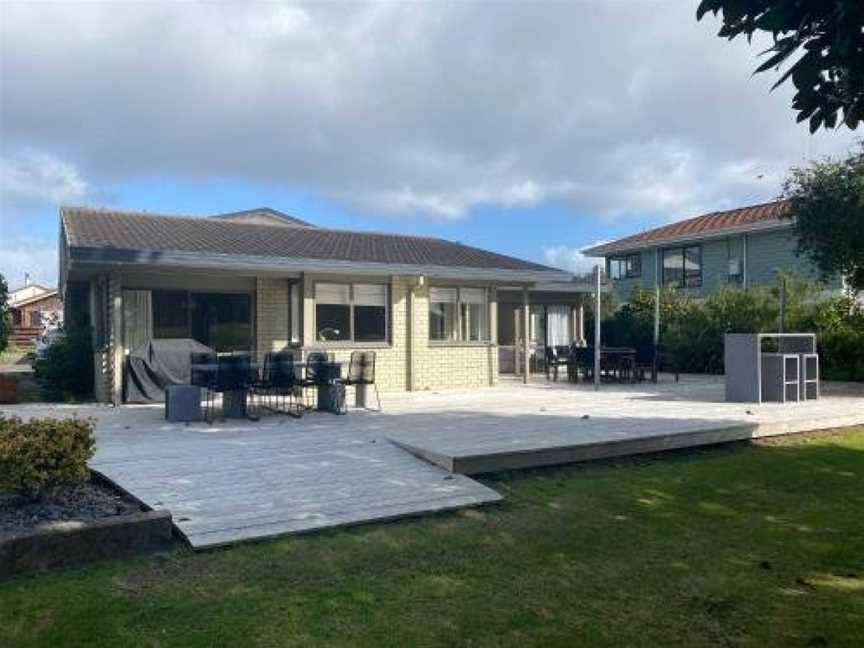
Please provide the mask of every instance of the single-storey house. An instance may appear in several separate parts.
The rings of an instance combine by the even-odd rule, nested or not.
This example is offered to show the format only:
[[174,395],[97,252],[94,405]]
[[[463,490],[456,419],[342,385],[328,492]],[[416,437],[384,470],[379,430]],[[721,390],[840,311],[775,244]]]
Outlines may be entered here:
[[42,332],[45,324],[61,321],[63,310],[62,301],[56,288],[51,288],[32,283],[27,284],[9,292],[8,302],[12,323],[11,342],[17,346],[24,347],[31,345]]
[[748,287],[761,285],[777,285],[779,272],[791,273],[803,278],[822,279],[829,290],[842,290],[843,284],[840,276],[823,278],[816,267],[808,258],[798,255],[793,220],[783,217],[788,206],[785,201],[775,201],[719,212],[713,212],[677,222],[583,250],[585,255],[605,258],[607,276],[612,280],[616,294],[623,302],[627,302],[635,286],[652,288],[658,284],[675,287],[696,298],[704,297],[724,286]]
[[120,403],[127,353],[154,338],[193,338],[219,351],[250,351],[260,358],[267,352],[291,348],[301,355],[312,349],[333,352],[339,360],[347,360],[352,350],[376,350],[378,383],[381,391],[483,386],[497,382],[499,372],[519,369],[519,358],[542,356],[542,346],[582,341],[582,302],[592,285],[558,269],[437,238],[320,228],[289,215],[265,208],[208,217],[192,217],[64,206],[60,212],[60,287],[66,298],[67,318],[87,318],[93,325],[98,399]]

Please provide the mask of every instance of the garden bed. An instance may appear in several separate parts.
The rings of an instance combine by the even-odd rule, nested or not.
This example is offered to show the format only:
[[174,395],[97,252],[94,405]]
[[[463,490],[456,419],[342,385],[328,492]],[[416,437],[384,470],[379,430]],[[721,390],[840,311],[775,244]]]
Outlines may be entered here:
[[32,500],[19,495],[0,493],[0,535],[8,533],[17,533],[55,528],[71,522],[89,522],[115,516],[141,512],[143,508],[139,502],[114,488],[106,482],[95,476],[86,482],[61,488],[54,498],[42,500]]
[[138,552],[171,546],[172,540],[171,514],[165,511],[149,511],[138,501],[116,488],[97,474],[92,474],[89,481],[63,487],[51,499],[33,500],[14,494],[0,493],[0,575],[87,563],[96,560],[130,555]]

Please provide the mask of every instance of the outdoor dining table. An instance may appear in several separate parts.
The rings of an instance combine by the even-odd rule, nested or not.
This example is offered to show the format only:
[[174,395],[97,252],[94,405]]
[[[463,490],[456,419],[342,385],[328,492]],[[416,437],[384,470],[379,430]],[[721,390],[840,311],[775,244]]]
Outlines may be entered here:
[[[230,390],[223,393],[223,408],[225,418],[247,418],[247,389],[241,389],[237,390]],[[316,384],[318,409],[322,409],[321,404],[327,401],[326,392],[341,375],[342,362],[338,361],[319,362],[319,366],[327,367],[326,372],[329,378]],[[209,373],[216,373],[219,364],[207,364],[193,364],[191,369]],[[250,371],[260,372],[265,366],[264,362],[255,361],[249,363]],[[294,362],[295,374],[297,378],[301,378],[301,372],[308,364],[304,362]]]
[[625,347],[601,346],[600,350],[601,358],[601,368],[603,365],[603,360],[615,360],[626,359],[630,361],[631,366],[635,363],[636,353],[636,349],[631,347]]

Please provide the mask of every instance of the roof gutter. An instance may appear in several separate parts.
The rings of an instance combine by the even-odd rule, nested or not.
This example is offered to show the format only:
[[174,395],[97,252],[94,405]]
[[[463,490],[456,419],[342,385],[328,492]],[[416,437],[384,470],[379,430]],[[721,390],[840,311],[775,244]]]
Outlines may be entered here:
[[269,271],[328,273],[345,273],[371,275],[393,274],[412,275],[422,275],[432,278],[509,281],[526,283],[549,282],[566,282],[572,280],[572,275],[564,271],[550,270],[521,270],[498,268],[477,268],[471,267],[381,263],[287,257],[268,257],[251,255],[207,254],[177,251],[154,251],[83,247],[69,247],[69,263],[127,265],[157,265],[165,267],[236,270],[256,272]]
[[789,219],[783,219],[770,222],[751,224],[707,232],[656,239],[651,239],[626,243],[613,242],[595,246],[590,248],[583,249],[582,253],[588,256],[606,256],[614,253],[641,250],[667,246],[679,243],[700,241],[749,233],[753,233],[787,228],[793,226],[794,222]]

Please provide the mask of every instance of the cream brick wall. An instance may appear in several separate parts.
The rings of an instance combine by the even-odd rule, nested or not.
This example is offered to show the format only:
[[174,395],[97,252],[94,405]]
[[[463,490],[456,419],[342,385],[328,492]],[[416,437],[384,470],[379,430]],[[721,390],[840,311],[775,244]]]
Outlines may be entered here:
[[259,361],[263,360],[265,353],[283,350],[289,343],[289,285],[287,280],[283,279],[258,277],[256,281],[256,350]]
[[[493,385],[498,379],[498,357],[497,344],[446,344],[430,342],[428,317],[429,309],[429,289],[428,285],[414,289],[414,328],[417,343],[414,347],[415,357],[415,375],[414,386],[415,390],[447,388],[469,388]],[[494,321],[494,312],[498,306],[493,300],[490,304],[490,321]]]
[[407,379],[408,371],[407,326],[408,317],[407,308],[407,295],[408,281],[397,277],[390,281],[390,343],[367,345],[351,345],[343,343],[322,343],[314,341],[314,284],[316,280],[356,282],[356,278],[345,277],[339,278],[330,277],[322,278],[307,275],[304,279],[304,345],[305,351],[321,349],[334,354],[336,360],[343,362],[343,374],[347,373],[351,352],[359,350],[375,351],[376,357],[376,382],[380,391],[403,391],[408,389]]
[[[314,284],[315,280],[351,282],[358,279],[350,277],[316,277],[307,275],[304,279],[304,350],[321,349],[334,354],[336,359],[345,363],[343,371],[347,372],[351,352],[357,350],[370,350],[376,352],[376,381],[381,391],[395,391],[488,386],[498,381],[498,347],[492,344],[472,345],[440,345],[430,344],[428,332],[428,286],[417,286],[413,287],[413,310],[409,315],[410,292],[417,279],[410,277],[395,277],[390,280],[391,305],[390,310],[390,344],[349,346],[344,343],[322,343],[314,341]],[[496,305],[493,301],[489,308],[494,312]]]

